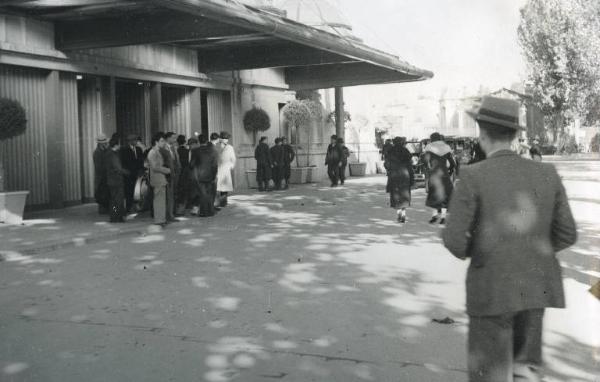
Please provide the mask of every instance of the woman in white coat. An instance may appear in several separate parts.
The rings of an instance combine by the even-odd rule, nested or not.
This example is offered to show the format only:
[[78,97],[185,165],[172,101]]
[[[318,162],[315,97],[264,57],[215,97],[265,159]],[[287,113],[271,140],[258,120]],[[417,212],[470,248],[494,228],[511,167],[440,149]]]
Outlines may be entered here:
[[220,136],[221,140],[217,179],[217,190],[220,207],[225,207],[227,204],[228,193],[234,191],[232,173],[236,163],[236,156],[233,147],[228,143],[230,136],[228,132],[222,132]]

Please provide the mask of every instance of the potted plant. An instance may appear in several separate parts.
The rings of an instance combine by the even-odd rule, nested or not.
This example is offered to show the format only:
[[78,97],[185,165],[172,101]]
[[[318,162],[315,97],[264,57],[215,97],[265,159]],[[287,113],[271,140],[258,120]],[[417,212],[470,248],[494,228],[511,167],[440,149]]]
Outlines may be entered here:
[[365,176],[367,163],[361,161],[360,155],[361,151],[361,133],[368,124],[368,119],[361,115],[357,115],[354,120],[351,126],[355,133],[355,138],[357,157],[357,162],[349,164],[349,170],[351,176]]
[[304,128],[306,128],[308,132],[308,137],[306,161],[306,167],[301,167],[299,163],[299,157],[298,152],[301,147],[297,145],[296,148],[296,168],[292,168],[290,180],[291,183],[303,183],[307,182],[309,167],[310,156],[311,124],[313,120],[313,112],[310,108],[314,108],[310,100],[294,100],[285,105],[282,111],[284,119],[287,124],[295,127],[297,132]]
[[[243,121],[244,129],[252,134],[253,140],[253,147],[255,147],[257,143],[257,133],[268,130],[270,127],[270,116],[261,108],[254,106],[244,114]],[[248,170],[246,173],[247,183],[249,188],[257,188],[256,175],[256,170]]]
[[7,140],[25,133],[27,121],[25,111],[22,106],[18,101],[5,98],[0,98],[0,223],[21,224],[23,219],[23,214],[26,201],[29,191],[19,191],[5,192],[5,172],[3,160],[3,141]]

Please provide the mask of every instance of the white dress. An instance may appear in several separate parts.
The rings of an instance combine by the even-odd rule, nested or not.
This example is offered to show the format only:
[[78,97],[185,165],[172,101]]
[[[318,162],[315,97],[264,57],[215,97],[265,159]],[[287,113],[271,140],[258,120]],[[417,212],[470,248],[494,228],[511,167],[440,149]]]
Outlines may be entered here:
[[235,152],[232,146],[227,144],[222,147],[220,152],[218,168],[217,179],[217,192],[230,192],[234,190],[233,188],[232,171],[234,169],[236,162],[236,157]]

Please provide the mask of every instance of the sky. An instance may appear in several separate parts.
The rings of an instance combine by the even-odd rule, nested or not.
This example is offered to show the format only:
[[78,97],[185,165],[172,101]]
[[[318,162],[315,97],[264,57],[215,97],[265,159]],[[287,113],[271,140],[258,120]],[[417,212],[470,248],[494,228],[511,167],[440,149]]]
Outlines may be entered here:
[[374,0],[370,1],[354,0],[329,0],[337,5],[343,15],[353,26],[356,35],[363,38],[367,44],[395,54],[413,65],[433,71],[435,75],[434,79],[413,84],[408,84],[346,88],[346,102],[352,108],[359,109],[369,106],[363,100],[368,99],[372,102],[387,102],[391,100],[425,95],[438,99],[443,89],[448,88],[449,94],[474,93],[481,85],[492,90],[524,80],[526,69],[517,38],[517,28],[519,24],[520,8],[525,4],[525,0]]

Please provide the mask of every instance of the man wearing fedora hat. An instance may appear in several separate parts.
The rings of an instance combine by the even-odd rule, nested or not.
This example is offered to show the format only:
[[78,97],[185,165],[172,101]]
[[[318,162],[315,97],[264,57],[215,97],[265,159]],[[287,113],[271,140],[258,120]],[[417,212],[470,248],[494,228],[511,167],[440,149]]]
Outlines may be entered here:
[[469,381],[541,381],[538,368],[541,364],[542,324],[544,309],[550,307],[561,308],[565,306],[560,265],[555,256],[557,252],[574,244],[576,240],[576,228],[561,179],[553,166],[525,159],[510,150],[512,141],[522,127],[518,125],[519,104],[511,100],[486,96],[477,111],[469,112],[480,126],[480,143],[487,156],[486,160],[469,166],[462,171],[450,203],[447,225],[443,233],[444,244],[452,254],[461,259],[471,258],[466,280],[467,298],[467,312],[469,316],[468,357]]
[[105,167],[105,157],[109,151],[108,146],[108,140],[105,134],[101,133],[96,137],[97,146],[93,153],[94,173],[94,197],[98,205],[98,212],[101,214],[106,214],[109,212],[110,194],[107,179],[107,175]]

